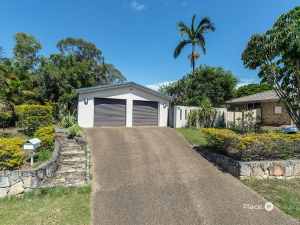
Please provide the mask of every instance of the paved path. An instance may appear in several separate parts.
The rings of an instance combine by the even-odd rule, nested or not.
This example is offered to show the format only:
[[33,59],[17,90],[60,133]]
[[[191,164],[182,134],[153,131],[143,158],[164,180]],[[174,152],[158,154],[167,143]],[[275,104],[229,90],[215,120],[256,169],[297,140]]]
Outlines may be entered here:
[[130,129],[122,128],[97,128],[88,130],[88,136],[92,151],[94,168],[93,169],[93,193],[92,199],[93,211],[93,225],[203,225],[278,225],[295,224],[297,223],[276,209],[271,212],[260,209],[245,209],[245,204],[256,206],[264,206],[264,200],[238,180],[227,174],[222,173],[193,150],[179,134],[174,129],[162,128],[134,128]]

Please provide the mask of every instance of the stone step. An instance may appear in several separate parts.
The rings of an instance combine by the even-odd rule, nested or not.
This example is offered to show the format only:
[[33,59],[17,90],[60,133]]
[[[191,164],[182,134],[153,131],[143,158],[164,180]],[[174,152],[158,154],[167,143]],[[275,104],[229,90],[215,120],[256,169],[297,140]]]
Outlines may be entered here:
[[86,163],[86,159],[82,157],[71,157],[69,158],[65,158],[59,159],[59,164],[64,165],[71,165],[81,163],[85,164]]
[[87,167],[86,166],[85,164],[74,164],[72,165],[59,165],[58,170],[59,171],[67,171],[75,169],[78,170],[83,170]]
[[64,148],[77,148],[77,147],[81,148],[81,146],[75,143],[66,143],[68,144],[65,143],[61,146]]
[[58,168],[58,170],[56,172],[57,175],[60,176],[75,175],[73,176],[78,175],[85,175],[86,171],[85,169],[81,169],[69,168],[64,168],[62,169]]
[[73,147],[75,148],[72,147],[68,148],[70,147],[66,148],[62,148],[61,151],[61,152],[68,151],[84,151],[82,148],[78,147]]
[[85,162],[86,161],[86,157],[74,156],[70,158],[66,158],[59,161],[65,162],[69,162],[76,161],[78,162],[83,161]]
[[87,154],[83,151],[62,151],[64,152],[60,152],[60,154],[62,158],[67,157],[85,157],[86,155]]

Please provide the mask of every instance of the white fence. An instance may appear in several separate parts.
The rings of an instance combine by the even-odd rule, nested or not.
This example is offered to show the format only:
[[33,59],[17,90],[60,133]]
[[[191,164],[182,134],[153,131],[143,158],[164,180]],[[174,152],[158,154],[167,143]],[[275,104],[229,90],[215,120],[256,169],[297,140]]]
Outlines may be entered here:
[[[201,109],[199,108],[201,107],[183,106],[174,106],[170,108],[169,115],[169,126],[173,127],[174,128],[183,128],[188,126],[188,117],[190,113],[190,112]],[[215,120],[215,124],[219,124],[223,123],[226,125],[227,108],[215,108],[217,112],[216,118]]]

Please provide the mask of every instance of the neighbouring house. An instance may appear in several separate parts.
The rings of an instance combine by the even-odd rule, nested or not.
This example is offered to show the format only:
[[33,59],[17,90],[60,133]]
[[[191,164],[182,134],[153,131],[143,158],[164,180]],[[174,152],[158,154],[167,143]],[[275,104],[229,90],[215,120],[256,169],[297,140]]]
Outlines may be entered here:
[[254,123],[263,126],[274,126],[276,127],[284,125],[291,125],[292,121],[284,105],[281,103],[279,98],[275,91],[271,90],[251,95],[233,99],[226,102],[227,106],[227,122],[228,126],[236,124],[245,121],[250,112],[253,118]]
[[129,82],[125,83],[109,85],[104,85],[86,88],[78,89],[77,92],[79,94],[78,105],[78,125],[85,128],[98,127],[122,127],[145,126],[149,126],[166,127],[168,124],[168,119],[169,97],[165,96],[158,92],[133,82]]
[[[169,126],[173,127],[174,128],[183,128],[188,126],[188,120],[190,112],[200,110],[200,107],[190,106],[176,106],[178,105],[170,107],[169,114]],[[215,120],[214,124],[217,126],[225,123],[226,118],[227,110],[226,108],[215,108],[216,112]]]

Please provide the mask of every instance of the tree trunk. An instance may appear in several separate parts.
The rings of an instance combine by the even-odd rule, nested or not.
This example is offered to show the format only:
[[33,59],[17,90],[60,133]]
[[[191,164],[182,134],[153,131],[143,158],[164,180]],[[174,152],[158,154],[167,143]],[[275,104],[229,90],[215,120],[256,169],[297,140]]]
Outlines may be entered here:
[[195,66],[195,54],[194,56],[195,52],[195,46],[193,43],[192,48],[192,53],[191,57],[192,65],[192,72],[194,76]]

